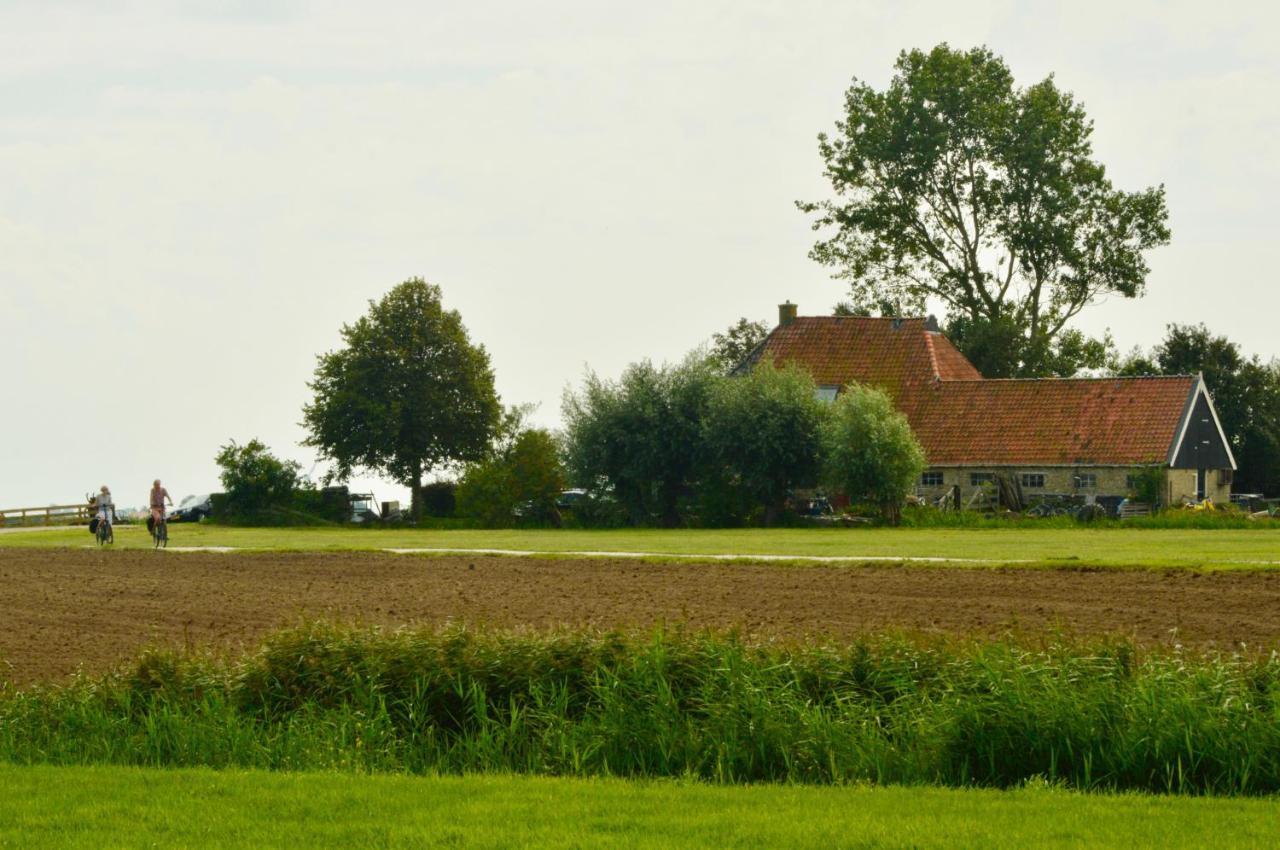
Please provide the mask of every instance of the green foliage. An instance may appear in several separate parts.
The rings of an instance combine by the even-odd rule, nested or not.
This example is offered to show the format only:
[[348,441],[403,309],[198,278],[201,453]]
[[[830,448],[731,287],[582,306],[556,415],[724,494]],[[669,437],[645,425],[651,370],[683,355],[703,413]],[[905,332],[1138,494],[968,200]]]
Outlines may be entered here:
[[225,494],[221,504],[228,517],[243,519],[257,517],[270,510],[284,509],[289,506],[298,487],[300,467],[296,462],[282,460],[274,456],[263,443],[255,438],[242,446],[233,441],[220,448],[215,460],[221,471],[220,478]]
[[559,518],[555,502],[565,483],[557,446],[551,434],[543,429],[524,429],[486,460],[469,466],[458,485],[456,495],[456,511],[459,516],[476,519],[488,527],[509,526],[517,518],[540,524],[558,524]]
[[715,382],[710,392],[702,438],[707,466],[705,475],[721,489],[737,490],[750,501],[765,508],[765,525],[776,523],[791,489],[815,484],[820,462],[822,424],[827,409],[817,397],[813,379],[806,370],[792,365],[779,369],[771,363],[761,363],[745,376]]
[[562,775],[699,778],[710,782],[897,783],[1011,788],[1035,780],[1072,788],[1190,794],[1273,794],[1280,790],[1280,658],[1141,653],[1128,643],[915,642],[896,638],[868,638],[847,646],[758,646],[711,634],[658,633],[647,639],[576,632],[547,635],[484,633],[456,629],[384,632],[308,626],[273,636],[259,652],[229,665],[207,657],[151,651],[118,675],[56,687],[0,692],[0,760],[62,764],[91,763],[451,773],[500,772]]
[[420,490],[424,513],[428,517],[444,518],[453,517],[455,513],[457,483],[452,481],[436,481],[424,485]]
[[443,309],[440,288],[415,277],[395,287],[378,302],[370,302],[368,314],[341,329],[344,348],[319,356],[313,382],[314,401],[304,408],[304,424],[310,434],[305,444],[318,448],[323,456],[334,461],[336,478],[347,479],[357,467],[374,471],[412,488],[414,518],[421,517],[420,491],[423,474],[443,466],[479,460],[486,456],[501,415],[488,355],[483,346],[472,344],[457,312]]
[[838,396],[827,419],[823,434],[823,482],[835,491],[844,493],[856,502],[866,502],[876,505],[892,524],[897,524],[905,500],[911,493],[925,466],[925,456],[904,415],[899,412],[886,394],[874,388],[852,385]]
[[1136,351],[1120,366],[1121,375],[1181,375],[1203,373],[1239,469],[1233,487],[1235,491],[1280,495],[1280,362],[1263,363],[1257,356],[1247,358],[1237,345],[1224,336],[1214,336],[1205,325],[1168,325],[1166,337],[1148,356]]
[[1162,504],[1165,499],[1167,472],[1163,465],[1152,465],[1136,471],[1132,473],[1133,487],[1130,497],[1138,502],[1154,506]]
[[750,353],[765,339],[769,332],[769,328],[764,322],[750,321],[745,318],[741,318],[722,333],[713,334],[709,357],[714,367],[720,374],[727,375],[743,362]]
[[606,487],[634,525],[658,522],[669,527],[680,524],[679,501],[692,485],[700,459],[702,427],[709,395],[717,376],[704,358],[691,357],[679,365],[658,367],[646,360],[628,367],[618,382],[606,381],[589,372],[579,393],[567,392],[564,399],[565,445],[568,470],[573,483],[601,495]]
[[962,52],[942,44],[929,51],[913,50],[899,55],[893,80],[882,92],[858,80],[846,92],[845,112],[834,138],[819,135],[819,149],[836,198],[799,206],[816,215],[814,229],[824,233],[810,254],[852,284],[850,309],[856,313],[890,304],[896,314],[923,313],[928,300],[942,301],[952,319],[966,323],[960,347],[995,375],[1033,376],[1068,373],[1090,362],[1103,343],[1064,335],[1071,320],[1090,303],[1107,295],[1141,296],[1149,269],[1143,253],[1170,240],[1163,186],[1130,193],[1115,189],[1091,149],[1092,123],[1070,93],[1059,90],[1051,76],[1026,88],[1017,88],[1005,63],[985,47]]

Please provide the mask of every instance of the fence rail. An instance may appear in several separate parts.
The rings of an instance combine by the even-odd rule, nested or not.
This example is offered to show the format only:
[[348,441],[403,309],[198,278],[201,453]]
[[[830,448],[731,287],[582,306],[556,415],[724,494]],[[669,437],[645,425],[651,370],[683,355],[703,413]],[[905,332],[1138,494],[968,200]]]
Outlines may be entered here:
[[90,519],[90,507],[84,502],[76,504],[21,508],[0,509],[0,527],[12,525],[45,525],[72,524]]

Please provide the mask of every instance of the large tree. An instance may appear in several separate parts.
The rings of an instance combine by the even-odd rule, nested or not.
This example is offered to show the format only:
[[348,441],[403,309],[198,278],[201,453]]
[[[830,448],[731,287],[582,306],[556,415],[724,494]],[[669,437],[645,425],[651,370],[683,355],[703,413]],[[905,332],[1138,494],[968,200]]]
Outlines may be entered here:
[[415,277],[397,286],[377,302],[370,301],[368,313],[340,330],[345,347],[319,356],[314,379],[310,384],[315,400],[304,408],[304,424],[310,434],[304,444],[318,448],[322,456],[334,462],[336,478],[348,478],[357,467],[386,475],[412,489],[414,519],[421,517],[420,491],[424,474],[446,465],[479,460],[486,456],[501,415],[488,354],[482,345],[472,344],[457,312],[443,309],[440,288]]
[[1263,363],[1257,356],[1247,358],[1237,344],[1222,336],[1216,336],[1204,325],[1172,325],[1168,326],[1166,337],[1147,355],[1135,351],[1121,366],[1120,375],[1182,375],[1203,373],[1239,469],[1233,488],[1238,492],[1259,492],[1280,496],[1280,363]]
[[821,234],[810,255],[851,283],[851,310],[888,307],[898,315],[924,312],[929,301],[941,303],[961,333],[959,343],[989,377],[1048,375],[1101,364],[1100,348],[1068,333],[1071,320],[1100,297],[1115,295],[1131,298],[1142,295],[1149,269],[1143,253],[1170,240],[1163,185],[1131,193],[1114,188],[1102,164],[1094,160],[1090,138],[1093,127],[1082,106],[1049,77],[1026,88],[1017,87],[1005,62],[984,47],[962,52],[943,44],[927,52],[916,50],[900,54],[894,78],[882,92],[857,79],[846,93],[844,114],[834,136],[819,135],[819,149],[836,197],[799,206],[816,216],[813,228]]

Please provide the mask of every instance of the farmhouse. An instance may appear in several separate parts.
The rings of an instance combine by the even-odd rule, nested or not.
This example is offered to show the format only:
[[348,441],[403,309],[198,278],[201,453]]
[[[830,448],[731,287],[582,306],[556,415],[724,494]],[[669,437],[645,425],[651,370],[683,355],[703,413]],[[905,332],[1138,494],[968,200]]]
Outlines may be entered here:
[[1027,500],[1043,496],[1120,497],[1132,490],[1138,472],[1156,465],[1167,469],[1164,499],[1169,504],[1206,498],[1227,502],[1236,465],[1202,376],[1114,378],[985,379],[929,318],[798,317],[795,304],[780,305],[779,325],[737,367],[738,374],[763,361],[800,364],[813,375],[821,397],[833,400],[844,387],[856,382],[886,390],[909,421],[930,463],[918,484],[921,496],[938,497],[958,486],[964,499],[1001,478],[1017,483]]

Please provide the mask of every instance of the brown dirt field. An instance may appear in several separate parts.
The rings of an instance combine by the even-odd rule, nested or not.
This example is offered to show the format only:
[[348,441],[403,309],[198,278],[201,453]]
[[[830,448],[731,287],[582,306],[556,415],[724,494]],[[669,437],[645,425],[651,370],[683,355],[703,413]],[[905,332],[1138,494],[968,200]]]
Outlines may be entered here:
[[649,627],[660,622],[739,630],[760,637],[852,636],[878,629],[981,635],[1060,629],[1072,634],[1124,634],[1148,645],[1178,642],[1201,649],[1280,646],[1280,572],[1231,572],[975,569],[948,567],[805,566],[718,564],[654,564],[631,560],[486,557],[424,557],[367,553],[223,554],[0,549],[0,659],[0,677],[19,683],[62,678],[81,666],[91,672],[109,668],[148,644],[189,644],[234,649],[252,645],[273,628],[311,618],[389,625],[465,622],[504,627]]

